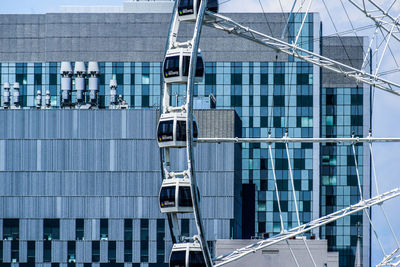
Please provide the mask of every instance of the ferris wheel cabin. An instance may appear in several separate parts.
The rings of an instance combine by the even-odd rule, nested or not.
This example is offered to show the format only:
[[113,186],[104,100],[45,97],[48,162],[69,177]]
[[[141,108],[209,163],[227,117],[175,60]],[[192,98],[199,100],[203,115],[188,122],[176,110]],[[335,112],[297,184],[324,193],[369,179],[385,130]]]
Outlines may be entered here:
[[[164,81],[167,83],[185,83],[188,81],[189,69],[191,54],[192,50],[189,48],[173,48],[168,51],[166,57],[164,61],[163,68]],[[204,63],[200,51],[197,56],[197,60],[195,76],[195,82],[198,83],[203,80],[204,70]]]
[[[160,148],[164,147],[175,148],[186,148],[186,125],[187,113],[182,112],[180,113],[172,113],[162,114],[159,121],[157,132],[157,141]],[[196,140],[198,136],[198,130],[196,121],[194,118],[193,123],[193,139]]]
[[[182,21],[195,21],[197,18],[198,12],[200,8],[200,6],[201,0],[179,0],[178,10],[179,20]],[[218,11],[218,0],[208,0],[207,5],[207,10],[217,13]]]
[[159,196],[159,200],[161,213],[189,213],[193,212],[190,183],[190,180],[186,178],[173,178],[171,179],[164,179],[160,192]]
[[174,244],[170,256],[169,267],[206,267],[206,265],[202,250],[200,244],[196,242],[192,243],[188,243]]

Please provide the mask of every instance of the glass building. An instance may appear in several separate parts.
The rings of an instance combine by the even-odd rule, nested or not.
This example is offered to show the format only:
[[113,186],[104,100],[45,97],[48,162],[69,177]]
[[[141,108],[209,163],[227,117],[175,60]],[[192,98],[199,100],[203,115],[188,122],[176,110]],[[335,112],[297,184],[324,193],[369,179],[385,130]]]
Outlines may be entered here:
[[[234,109],[242,121],[241,137],[283,137],[287,131],[288,137],[350,137],[353,133],[360,137],[366,135],[370,127],[370,93],[368,88],[312,65],[252,44],[229,37],[213,40],[217,36],[225,34],[206,29],[201,46],[206,61],[204,81],[195,86],[195,97],[215,96],[217,109]],[[116,36],[114,43],[120,41],[127,45],[124,49],[117,47],[101,48],[100,44],[93,45],[98,49],[94,54],[84,49],[78,52],[72,48],[74,41],[90,41],[87,37],[80,36],[77,30],[66,33],[66,37],[71,39],[72,46],[49,50],[51,60],[41,60],[40,56],[32,60],[13,60],[3,56],[0,61],[1,82],[20,82],[23,108],[35,108],[36,90],[50,90],[52,108],[59,108],[61,91],[60,84],[60,62],[64,60],[99,60],[100,74],[99,108],[107,108],[110,101],[109,81],[116,78],[118,85],[117,94],[122,95],[131,109],[155,109],[159,107],[162,82],[162,45],[167,32],[164,24],[168,24],[168,15],[153,16],[137,14],[118,14],[117,22],[107,15],[104,21],[123,32],[129,30],[120,22],[133,21],[141,27],[152,27],[147,36],[137,41],[135,31],[119,35],[118,30],[111,31],[108,24],[102,28],[101,14],[91,14],[86,17],[82,14],[49,14],[47,22],[39,21],[31,24],[47,24],[56,29],[43,38],[54,46],[62,46],[62,42],[71,42],[56,32],[70,23],[71,26],[89,24],[93,32],[88,33],[94,40]],[[295,188],[302,224],[360,201],[351,146],[323,144],[290,144],[289,148]],[[242,213],[242,238],[260,237],[264,233],[276,234],[281,232],[280,220],[267,144],[243,144],[241,148],[241,172],[243,208]],[[354,266],[357,237],[361,231],[363,238],[364,265],[369,263],[370,239],[368,224],[362,224],[365,220],[361,214],[350,216],[310,233],[328,241],[330,250],[340,252],[340,266]],[[345,37],[345,44],[334,38],[321,37],[322,28],[318,14],[309,14],[298,42],[303,48],[346,62],[362,61],[364,38]],[[298,226],[291,186],[285,144],[275,144],[273,151],[285,229]],[[267,23],[262,14],[232,14],[237,20],[256,28],[261,28],[263,32],[281,33],[287,19],[284,14],[267,14]],[[369,160],[362,146],[357,146],[358,161],[363,179],[364,197],[369,196]],[[289,43],[294,41],[305,14],[298,14],[291,19],[285,38]],[[185,85],[173,85],[171,95],[172,105],[180,105],[185,101],[186,89]],[[141,246],[146,247],[149,223],[145,219],[141,222]],[[92,241],[92,260],[100,257],[100,241]],[[108,246],[108,256],[115,259],[115,243]],[[157,235],[166,232],[162,221],[157,221]],[[108,57],[100,53],[118,54],[119,60],[104,60]],[[125,233],[129,236],[132,222],[126,221]],[[157,56],[147,56],[147,48],[158,52]],[[149,262],[148,256],[143,255],[140,262]],[[133,46],[132,51],[140,55],[130,55],[129,45]],[[22,20],[14,22],[17,26],[27,23]],[[144,43],[142,51],[135,43]],[[155,45],[151,43],[151,38],[158,38]],[[131,256],[125,255],[125,261],[130,262]],[[151,21],[151,26],[143,26],[147,21]],[[233,43],[225,47],[227,39]],[[344,54],[343,48],[353,52]],[[355,58],[345,58],[346,54]],[[32,21],[37,18],[25,18]]]

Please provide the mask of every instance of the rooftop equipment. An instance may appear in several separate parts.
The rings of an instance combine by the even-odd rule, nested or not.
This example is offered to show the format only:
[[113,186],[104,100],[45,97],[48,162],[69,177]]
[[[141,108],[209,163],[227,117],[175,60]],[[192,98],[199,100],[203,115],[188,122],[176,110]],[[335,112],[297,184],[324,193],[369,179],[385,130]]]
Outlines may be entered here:
[[47,109],[51,107],[51,97],[50,90],[46,90],[45,102],[45,106]]
[[85,94],[86,82],[85,84],[86,70],[85,63],[83,62],[77,62],[76,61],[74,70],[75,78],[75,83],[76,97],[77,105],[80,106],[84,104],[85,102]]
[[159,196],[159,200],[161,213],[189,213],[193,212],[191,193],[190,180],[187,178],[171,178],[169,179],[164,179],[162,185]]
[[3,100],[3,107],[4,109],[8,109],[10,106],[10,84],[7,82],[4,83]]
[[41,109],[42,103],[42,99],[41,90],[37,90],[36,99],[36,107],[37,109]]
[[[191,54],[191,48],[185,48],[179,47],[181,48],[175,48],[168,50],[167,54],[164,61],[163,68],[164,81],[167,83],[186,83],[188,79],[189,66],[190,62]],[[195,76],[195,82],[200,82],[203,80],[204,70],[204,64],[200,50],[197,57],[196,71]]]
[[113,80],[110,80],[110,106],[114,106],[118,105],[117,93],[117,89],[118,85],[116,80],[115,79],[111,79]]
[[97,106],[98,104],[98,96],[99,86],[99,82],[98,78],[100,74],[100,71],[99,66],[97,62],[89,62],[88,67],[89,83],[90,99],[89,103],[93,106]]
[[180,243],[174,244],[170,256],[169,267],[206,267],[205,259],[204,258],[202,249],[199,243],[195,241],[196,242],[190,243]]
[[15,82],[13,86],[14,91],[13,94],[13,104],[15,108],[19,108],[20,106],[20,84],[17,82]]
[[72,96],[72,77],[73,73],[72,66],[70,62],[62,62],[61,64],[61,68],[60,73],[62,77],[61,78],[61,89],[62,93],[61,98],[61,107],[69,106],[73,105],[71,100]]
[[[183,112],[177,113],[175,112],[173,113],[162,114],[159,121],[157,133],[157,140],[159,147],[180,148],[186,148],[186,127],[187,113]],[[193,138],[197,140],[198,134],[198,130],[196,120],[193,120]]]
[[[201,1],[202,0],[179,0],[178,9],[179,20],[182,21],[196,21]],[[218,0],[208,0],[207,3],[207,10],[217,13],[219,8],[218,7]]]

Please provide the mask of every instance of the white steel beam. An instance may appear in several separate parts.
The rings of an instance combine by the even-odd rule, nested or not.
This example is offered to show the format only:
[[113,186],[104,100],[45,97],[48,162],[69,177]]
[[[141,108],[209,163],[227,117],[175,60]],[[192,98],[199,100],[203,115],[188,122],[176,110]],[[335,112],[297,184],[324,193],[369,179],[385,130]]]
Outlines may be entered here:
[[196,142],[199,143],[340,143],[395,143],[400,142],[400,138],[375,138],[371,137],[361,138],[357,137],[351,138],[296,138],[285,137],[281,138],[198,138]]
[[400,248],[397,248],[390,254],[384,257],[384,258],[380,263],[376,265],[376,267],[391,266],[398,266],[400,263],[400,256],[398,253],[400,252]]
[[358,82],[368,84],[377,88],[394,94],[400,96],[400,84],[388,80],[378,76],[370,74],[366,72],[339,62],[302,48],[294,44],[290,44],[282,40],[257,31],[253,30],[238,23],[227,17],[208,11],[206,11],[209,17],[204,23],[205,25],[249,40],[268,47],[278,51],[297,58],[307,62],[343,75]]
[[[371,0],[362,0],[362,5],[353,0],[348,0],[350,3],[363,13],[376,24],[380,28],[387,33],[390,33],[392,27],[396,27],[398,30],[393,32],[399,34],[400,24],[398,18],[395,18],[389,14],[388,10],[386,11],[373,1]],[[393,38],[400,42],[400,36],[393,33]],[[368,8],[367,5],[369,2],[372,6]]]
[[347,216],[361,211],[372,207],[372,206],[380,204],[390,199],[400,196],[400,188],[397,188],[390,191],[370,199],[361,201],[359,203],[355,204],[326,216],[319,218],[315,220],[292,229],[281,233],[273,237],[268,239],[262,240],[251,245],[236,250],[227,254],[219,256],[214,259],[214,267],[222,266],[229,263],[237,260],[249,254],[257,252],[257,251],[275,244],[305,233],[317,228],[335,221]]

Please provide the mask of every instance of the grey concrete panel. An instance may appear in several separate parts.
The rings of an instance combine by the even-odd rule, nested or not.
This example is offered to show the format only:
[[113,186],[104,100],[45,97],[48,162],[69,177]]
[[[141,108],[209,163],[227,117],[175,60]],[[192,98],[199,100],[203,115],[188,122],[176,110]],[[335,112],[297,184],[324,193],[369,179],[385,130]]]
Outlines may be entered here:
[[[60,14],[28,15],[20,15],[18,19],[8,15],[1,15],[0,22],[4,27],[16,27],[12,32],[21,37],[22,45],[25,49],[23,54],[7,49],[8,53],[0,54],[0,61],[41,61],[84,60],[136,62],[140,61],[161,62],[163,56],[161,51],[165,44],[170,14],[77,14]],[[275,60],[275,54],[269,49],[253,44],[248,41],[211,29],[205,28],[201,45],[205,59],[209,61],[259,61],[260,57],[268,61]],[[244,14],[227,14],[231,17],[256,30],[269,34],[279,37],[285,24],[287,15],[267,13],[268,27],[266,25],[264,14]],[[37,36],[45,40],[46,46],[29,46],[29,38]],[[180,35],[187,39],[192,26],[183,25],[180,31]],[[5,39],[11,36],[0,34],[0,39]],[[225,52],[234,51],[238,53]],[[255,51],[249,54],[248,51]]]
[[11,260],[11,241],[5,240],[3,242],[3,262],[10,262]]
[[52,241],[52,262],[66,262],[67,256],[67,242],[63,241],[59,241],[55,240],[56,241]]
[[19,262],[27,262],[27,250],[28,246],[26,241],[22,242],[19,242]]
[[100,262],[108,262],[108,243],[105,241],[100,241]]

